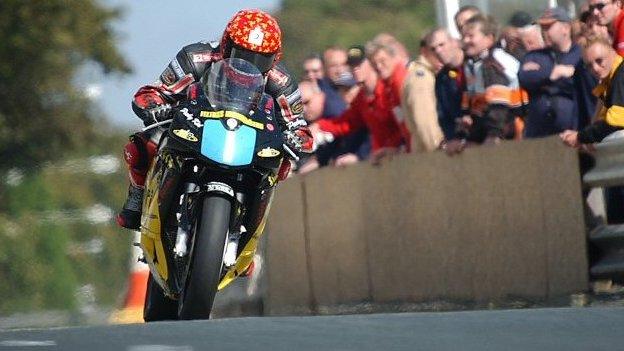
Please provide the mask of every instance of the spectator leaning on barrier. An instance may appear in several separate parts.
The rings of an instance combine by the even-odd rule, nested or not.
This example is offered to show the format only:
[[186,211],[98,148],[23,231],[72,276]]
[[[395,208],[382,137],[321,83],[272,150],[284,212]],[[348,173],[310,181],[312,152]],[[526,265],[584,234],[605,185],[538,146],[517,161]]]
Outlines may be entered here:
[[[382,93],[377,96],[377,105],[382,109],[389,112],[395,119],[400,128],[402,136],[408,152],[410,151],[410,144],[411,138],[408,131],[401,108],[402,87],[407,73],[404,56],[397,52],[397,46],[392,41],[386,40],[374,40],[367,43],[366,48],[366,54],[379,76],[379,89]],[[383,157],[387,153],[394,153],[400,150],[390,148],[374,150],[375,155],[371,155],[378,158]]]
[[613,41],[612,45],[613,47],[619,55],[624,56],[624,12],[622,8],[623,1],[619,0],[589,0],[589,12],[594,16],[599,24],[607,27],[612,37]]
[[403,88],[401,104],[406,124],[411,136],[411,152],[417,152],[431,151],[438,148],[444,137],[439,125],[436,107],[435,84],[435,70],[429,60],[434,56],[432,52],[427,46],[427,37],[421,40],[420,49],[420,54],[418,58],[409,64],[408,69]]
[[464,55],[459,41],[451,37],[450,33],[444,28],[437,28],[428,38],[428,45],[443,65],[442,69],[438,72],[435,78],[435,92],[437,103],[438,122],[444,135],[445,140],[453,140],[455,136],[457,122],[462,116],[461,101],[463,92],[465,88],[465,78],[463,70]]
[[[330,119],[338,117],[347,109],[348,105],[341,93],[340,85],[346,74],[349,74],[349,68],[347,65],[347,53],[345,49],[337,46],[333,46],[326,49],[323,54],[323,60],[325,71],[325,78],[319,81],[319,87],[325,96],[325,102],[322,117],[324,119]],[[319,147],[315,152],[316,160],[321,167],[329,164],[334,161],[341,155],[353,152],[358,152],[360,148],[365,149],[365,145],[367,138],[366,131],[362,131],[361,134],[354,134],[346,138],[341,138]]]
[[323,108],[324,100],[324,95],[317,86],[316,82],[305,80],[299,83],[299,89],[301,93],[302,102],[304,107],[304,117],[308,123],[314,122],[321,117]]
[[370,132],[371,142],[371,153],[376,156],[371,158],[372,163],[377,163],[385,153],[378,151],[389,149],[398,150],[403,144],[403,138],[399,126],[390,110],[379,104],[382,99],[384,90],[378,75],[365,55],[364,47],[356,46],[348,49],[349,57],[348,63],[351,67],[354,76],[361,88],[351,105],[340,117],[333,119],[323,119],[312,125],[311,129],[315,137],[315,141],[321,143],[325,140],[340,136],[348,135],[363,128],[367,128]]
[[588,40],[584,53],[584,59],[594,75],[599,79],[599,83],[594,90],[594,94],[599,98],[597,113],[594,123],[579,131],[567,130],[559,134],[566,145],[573,147],[578,147],[582,144],[590,144],[599,142],[609,135],[620,130],[624,129],[624,71],[623,58],[619,56],[606,39],[599,37]]
[[346,103],[339,94],[335,83],[348,69],[346,64],[347,56],[346,50],[339,47],[328,47],[323,54],[324,78],[319,81],[319,86],[321,90],[326,96],[323,115],[324,118],[331,118],[340,115],[346,108]]
[[514,110],[522,106],[522,98],[518,82],[517,75],[519,64],[515,58],[501,49],[495,47],[497,30],[496,24],[492,18],[478,15],[468,20],[463,27],[462,34],[465,54],[467,58],[464,67],[464,72],[466,76],[466,89],[462,101],[464,115],[461,120],[460,127],[460,140],[449,141],[445,147],[449,154],[460,152],[467,143],[488,144],[496,144],[509,133],[515,115]]
[[375,36],[371,41],[374,42],[392,47],[394,50],[399,61],[406,67],[410,61],[410,56],[408,51],[406,47],[399,41],[395,37],[388,33],[383,32]]
[[541,137],[560,133],[568,129],[575,130],[588,124],[595,109],[595,101],[590,92],[596,82],[583,65],[581,47],[571,41],[571,19],[563,7],[548,8],[538,20],[543,32],[547,47],[543,49],[530,52],[523,59],[518,75],[521,86],[529,92],[530,97],[526,122],[525,137],[530,138]]

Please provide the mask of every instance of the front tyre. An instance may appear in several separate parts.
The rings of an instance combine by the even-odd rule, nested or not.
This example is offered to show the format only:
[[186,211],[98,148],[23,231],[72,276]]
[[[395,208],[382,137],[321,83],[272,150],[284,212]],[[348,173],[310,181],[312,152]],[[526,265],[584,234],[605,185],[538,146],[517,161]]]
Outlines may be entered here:
[[198,230],[195,234],[192,260],[185,291],[180,298],[179,319],[208,319],[211,311],[221,274],[225,242],[229,229],[230,215],[232,206],[228,199],[217,196],[209,196],[204,199],[202,213]]

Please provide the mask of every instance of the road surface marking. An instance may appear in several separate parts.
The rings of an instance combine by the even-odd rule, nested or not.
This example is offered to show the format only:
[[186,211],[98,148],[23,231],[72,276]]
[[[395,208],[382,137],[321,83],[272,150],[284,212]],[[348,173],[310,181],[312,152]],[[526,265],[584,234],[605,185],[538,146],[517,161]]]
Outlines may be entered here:
[[52,346],[56,346],[56,342],[50,340],[40,341],[18,340],[6,340],[4,341],[0,341],[0,346],[3,347],[36,347],[40,346],[45,347]]

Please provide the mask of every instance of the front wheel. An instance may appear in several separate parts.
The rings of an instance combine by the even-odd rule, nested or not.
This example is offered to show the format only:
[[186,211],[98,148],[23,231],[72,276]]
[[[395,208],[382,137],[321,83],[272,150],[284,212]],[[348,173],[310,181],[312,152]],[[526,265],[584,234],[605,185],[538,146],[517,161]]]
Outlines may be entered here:
[[230,222],[231,204],[228,199],[217,196],[208,196],[203,200],[202,216],[194,239],[193,256],[187,279],[186,287],[179,302],[179,319],[209,319],[221,274],[224,249]]

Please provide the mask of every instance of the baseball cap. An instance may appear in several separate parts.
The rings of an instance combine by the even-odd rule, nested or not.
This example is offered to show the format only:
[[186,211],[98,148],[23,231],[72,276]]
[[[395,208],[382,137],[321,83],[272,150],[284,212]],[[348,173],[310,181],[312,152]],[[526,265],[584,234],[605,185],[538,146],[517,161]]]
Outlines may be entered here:
[[360,45],[356,45],[351,47],[347,50],[347,64],[351,66],[356,66],[363,62],[366,59],[364,47]]
[[515,11],[509,19],[508,24],[513,27],[517,28],[521,28],[532,24],[534,21],[530,14],[524,11]]
[[562,7],[555,7],[546,9],[542,15],[537,21],[538,24],[543,25],[548,25],[558,21],[561,22],[571,22],[571,19],[567,11]]

